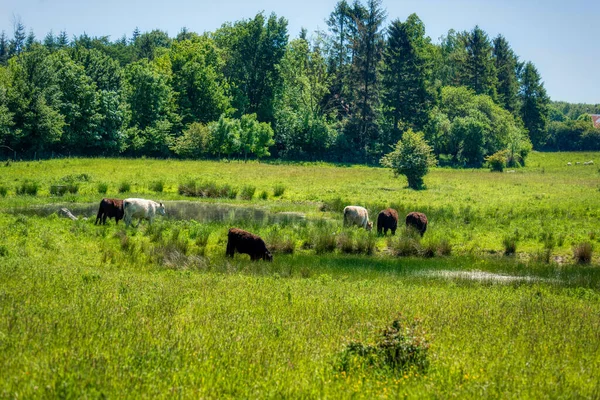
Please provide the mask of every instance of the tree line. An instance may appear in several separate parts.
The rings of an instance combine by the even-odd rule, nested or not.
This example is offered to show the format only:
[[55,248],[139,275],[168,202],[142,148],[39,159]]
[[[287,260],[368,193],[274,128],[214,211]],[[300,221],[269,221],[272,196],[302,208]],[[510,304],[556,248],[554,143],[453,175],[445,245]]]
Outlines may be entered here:
[[[226,23],[213,32],[196,33],[184,28],[173,38],[161,30],[141,33],[137,28],[130,36],[111,41],[108,37],[68,36],[66,32],[50,33],[40,40],[18,20],[10,39],[3,30],[0,41],[0,152],[15,151],[23,157],[61,155],[181,157],[194,158],[272,158],[377,163],[409,131],[420,132],[442,164],[480,166],[489,155],[505,150],[514,163],[521,163],[531,149],[600,149],[599,132],[576,117],[561,112],[546,93],[540,74],[532,63],[521,61],[502,34],[492,39],[477,25],[470,31],[450,31],[435,44],[426,34],[423,22],[414,13],[404,21],[396,19],[386,24],[387,15],[380,0],[339,1],[326,20],[328,29],[310,35],[304,30],[290,40],[286,18],[260,13],[249,19]],[[577,141],[569,139],[577,131]]]

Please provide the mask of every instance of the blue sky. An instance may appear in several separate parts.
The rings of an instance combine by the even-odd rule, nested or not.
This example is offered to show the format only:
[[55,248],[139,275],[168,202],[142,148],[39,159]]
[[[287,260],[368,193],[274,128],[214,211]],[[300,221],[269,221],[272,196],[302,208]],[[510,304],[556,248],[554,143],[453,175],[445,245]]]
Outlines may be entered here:
[[[522,60],[532,61],[540,72],[551,99],[573,102],[600,103],[600,1],[584,0],[559,1],[555,0],[455,1],[429,0],[384,0],[389,22],[397,18],[404,20],[410,13],[416,13],[424,22],[428,35],[435,42],[450,29],[470,30],[477,24],[493,38],[501,32]],[[71,36],[85,32],[91,36],[109,35],[112,41],[124,35],[129,37],[137,25],[142,32],[160,28],[174,37],[183,26],[194,32],[213,31],[225,22],[254,17],[257,12],[275,13],[288,19],[290,37],[296,37],[302,26],[310,32],[326,28],[325,21],[338,0],[308,0],[298,1],[264,0],[247,1],[239,0],[145,0],[101,0],[0,0],[0,28],[12,37],[12,28],[15,17],[20,18],[27,30],[32,29],[38,38],[43,38],[51,29],[56,34],[64,29]]]

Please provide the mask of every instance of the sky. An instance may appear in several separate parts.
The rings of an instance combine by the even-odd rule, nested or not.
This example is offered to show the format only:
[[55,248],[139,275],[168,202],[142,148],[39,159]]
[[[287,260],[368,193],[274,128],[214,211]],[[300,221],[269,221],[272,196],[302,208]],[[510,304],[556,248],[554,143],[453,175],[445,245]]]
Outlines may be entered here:
[[[457,31],[472,30],[476,24],[488,33],[491,39],[502,33],[521,60],[533,62],[540,73],[546,89],[552,100],[596,104],[600,102],[600,0],[594,0],[476,0],[445,1],[441,0],[382,0],[387,13],[386,25],[396,19],[404,20],[414,12],[425,24],[427,34],[435,43],[452,28]],[[333,10],[337,0],[306,0],[296,1],[274,0],[169,0],[0,0],[0,29],[12,37],[14,21],[19,20],[41,40],[51,30],[56,34],[65,30],[70,37],[86,33],[91,36],[109,36],[112,41],[125,35],[129,38],[136,27],[142,32],[158,29],[166,31],[172,38],[184,27],[193,32],[213,31],[224,23],[253,17],[259,12],[274,13],[287,19],[290,39],[297,37],[302,27],[310,32],[328,29],[325,20]]]

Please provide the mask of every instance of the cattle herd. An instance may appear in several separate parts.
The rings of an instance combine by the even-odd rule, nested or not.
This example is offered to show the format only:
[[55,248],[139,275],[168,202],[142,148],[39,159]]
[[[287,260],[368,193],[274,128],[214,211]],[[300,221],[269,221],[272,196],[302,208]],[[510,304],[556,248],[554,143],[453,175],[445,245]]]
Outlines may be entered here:
[[[150,225],[157,214],[166,215],[164,204],[150,200],[138,198],[129,198],[122,200],[105,198],[101,200],[95,223],[106,224],[106,218],[114,218],[117,224],[123,218],[127,227],[131,226],[133,217],[138,219],[137,228],[143,219],[147,220]],[[262,238],[256,235],[238,228],[231,228],[228,232],[228,239],[226,251],[226,255],[233,258],[235,251],[242,254],[248,254],[252,261],[259,260],[272,261],[273,257]],[[368,210],[360,206],[346,206],[343,211],[343,223],[345,227],[357,225],[371,232],[374,223],[369,221]],[[390,207],[379,213],[377,220],[377,233],[385,235],[389,229],[394,236],[398,223],[398,212]],[[427,229],[427,217],[421,212],[411,212],[406,216],[405,225],[417,230],[422,237]]]

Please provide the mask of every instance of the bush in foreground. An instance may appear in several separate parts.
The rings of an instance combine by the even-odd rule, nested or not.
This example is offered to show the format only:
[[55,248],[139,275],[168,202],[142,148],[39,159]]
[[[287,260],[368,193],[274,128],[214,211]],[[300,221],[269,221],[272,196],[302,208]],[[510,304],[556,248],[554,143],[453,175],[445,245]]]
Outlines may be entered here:
[[354,367],[365,366],[403,371],[414,369],[420,371],[426,371],[429,365],[428,353],[430,345],[418,319],[410,321],[400,314],[391,324],[382,330],[381,334],[373,344],[365,344],[359,341],[351,341],[343,351],[340,358],[339,367],[342,371],[349,371]]

